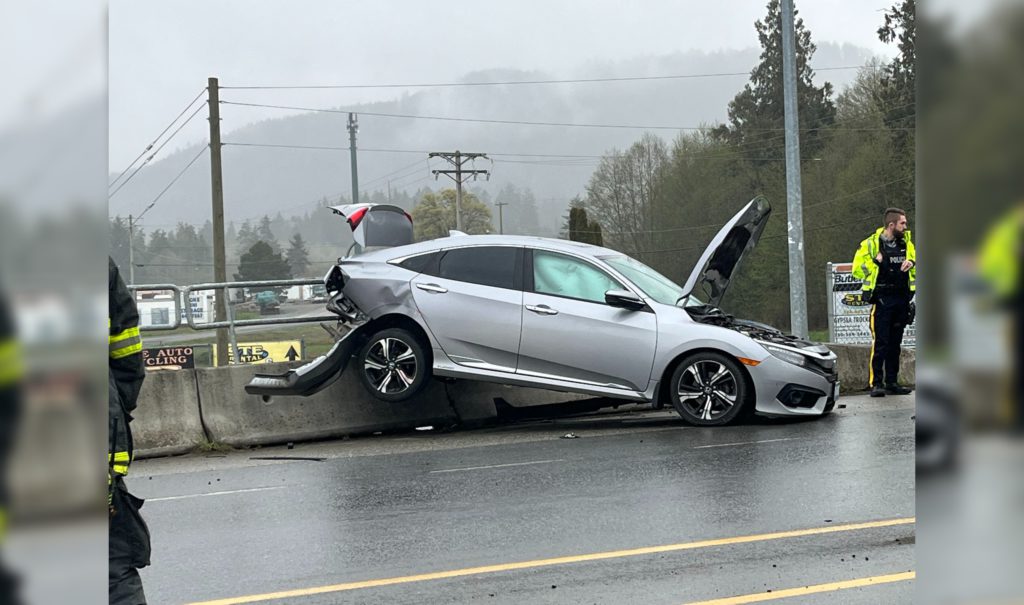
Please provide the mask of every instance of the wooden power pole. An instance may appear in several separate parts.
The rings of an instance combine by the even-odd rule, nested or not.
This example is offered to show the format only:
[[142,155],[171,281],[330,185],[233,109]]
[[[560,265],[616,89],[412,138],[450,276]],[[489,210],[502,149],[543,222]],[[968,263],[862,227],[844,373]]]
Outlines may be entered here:
[[475,180],[479,174],[483,174],[489,178],[489,170],[463,169],[463,165],[467,162],[478,158],[489,159],[485,153],[463,153],[457,150],[453,152],[430,152],[428,158],[441,157],[449,162],[454,168],[447,170],[432,170],[435,177],[440,174],[447,175],[455,181],[456,185],[456,230],[463,231],[461,213],[462,191],[462,185],[464,181],[471,177]]
[[[223,186],[221,152],[222,147],[221,140],[219,106],[219,84],[217,78],[211,77],[208,81],[208,93],[210,140],[212,208],[214,281],[220,283],[227,282],[223,198]],[[217,328],[216,333],[216,357],[218,365],[228,365],[228,332],[226,328]],[[224,291],[217,290],[215,300],[215,321],[227,321],[227,305],[231,303],[225,299]],[[190,301],[183,301],[187,312],[191,312]]]

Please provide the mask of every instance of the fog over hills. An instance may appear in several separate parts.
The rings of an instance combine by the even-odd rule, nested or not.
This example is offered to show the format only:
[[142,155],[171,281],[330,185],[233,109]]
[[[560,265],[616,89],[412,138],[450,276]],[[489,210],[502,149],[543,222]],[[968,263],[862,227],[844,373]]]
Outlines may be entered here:
[[[223,162],[226,221],[238,223],[264,214],[289,216],[314,210],[324,196],[335,201],[351,194],[346,110],[359,113],[358,156],[360,190],[368,192],[393,190],[414,193],[418,188],[452,186],[444,177],[435,182],[428,169],[445,167],[440,159],[428,161],[426,151],[461,151],[490,153],[493,162],[477,161],[476,167],[492,170],[491,180],[473,183],[469,186],[492,197],[507,183],[531,190],[536,197],[542,225],[558,222],[571,197],[581,193],[598,159],[537,157],[545,155],[599,156],[613,149],[628,147],[645,131],[641,128],[594,128],[448,121],[366,115],[371,113],[583,124],[697,127],[725,121],[728,102],[743,87],[760,51],[753,48],[741,51],[691,52],[630,58],[613,63],[596,62],[582,65],[572,73],[555,74],[497,69],[464,74],[463,82],[480,82],[736,73],[743,75],[617,82],[424,88],[396,94],[389,100],[353,106],[334,105],[341,113],[281,110],[282,118],[254,120],[252,107],[222,104]],[[145,215],[147,226],[168,226],[180,221],[201,224],[210,217],[209,157],[204,153]],[[139,214],[206,145],[197,142],[154,160],[111,200],[110,215]],[[812,62],[816,68],[863,65],[873,55],[863,48],[821,42]],[[222,101],[305,107],[290,90],[222,90]],[[857,74],[855,69],[817,71],[817,81],[831,81],[838,93]],[[230,143],[333,147],[338,150],[235,146]],[[660,129],[651,131],[671,141],[680,130]],[[195,119],[206,116],[204,108]]]

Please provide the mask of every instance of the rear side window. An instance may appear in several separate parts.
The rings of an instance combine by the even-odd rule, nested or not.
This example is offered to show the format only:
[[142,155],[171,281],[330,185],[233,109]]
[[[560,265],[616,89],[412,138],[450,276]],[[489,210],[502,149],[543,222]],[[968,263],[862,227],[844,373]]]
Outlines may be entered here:
[[445,253],[439,264],[439,277],[447,279],[494,287],[509,289],[517,289],[517,269],[521,248],[509,247],[472,247],[451,250]]
[[433,265],[437,253],[429,253],[411,257],[399,263],[399,266],[417,273],[422,273],[428,271]]

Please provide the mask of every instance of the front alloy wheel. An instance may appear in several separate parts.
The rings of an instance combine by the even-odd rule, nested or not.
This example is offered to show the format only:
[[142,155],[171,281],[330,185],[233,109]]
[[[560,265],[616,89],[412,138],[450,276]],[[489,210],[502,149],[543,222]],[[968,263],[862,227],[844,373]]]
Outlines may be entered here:
[[727,424],[736,418],[743,408],[748,396],[748,387],[743,373],[736,361],[724,355],[710,352],[692,354],[683,360],[673,373],[671,399],[678,414],[689,423],[701,426],[715,426]]
[[401,401],[411,398],[421,390],[428,372],[425,353],[417,338],[407,331],[399,328],[393,328],[381,331],[374,335],[361,350],[359,359],[362,371],[360,377],[364,386],[374,397],[386,401]]

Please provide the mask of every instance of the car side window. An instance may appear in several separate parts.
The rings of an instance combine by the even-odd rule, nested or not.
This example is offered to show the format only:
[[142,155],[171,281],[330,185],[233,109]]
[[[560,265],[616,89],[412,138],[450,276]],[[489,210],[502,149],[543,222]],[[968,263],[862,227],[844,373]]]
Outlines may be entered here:
[[516,289],[516,279],[519,251],[517,247],[470,247],[450,250],[444,253],[438,266],[438,277],[481,285],[509,289]]
[[548,294],[601,303],[605,303],[605,293],[609,290],[621,290],[625,288],[610,276],[589,263],[569,256],[539,250],[535,250],[533,256],[533,264],[534,292],[542,294]]

